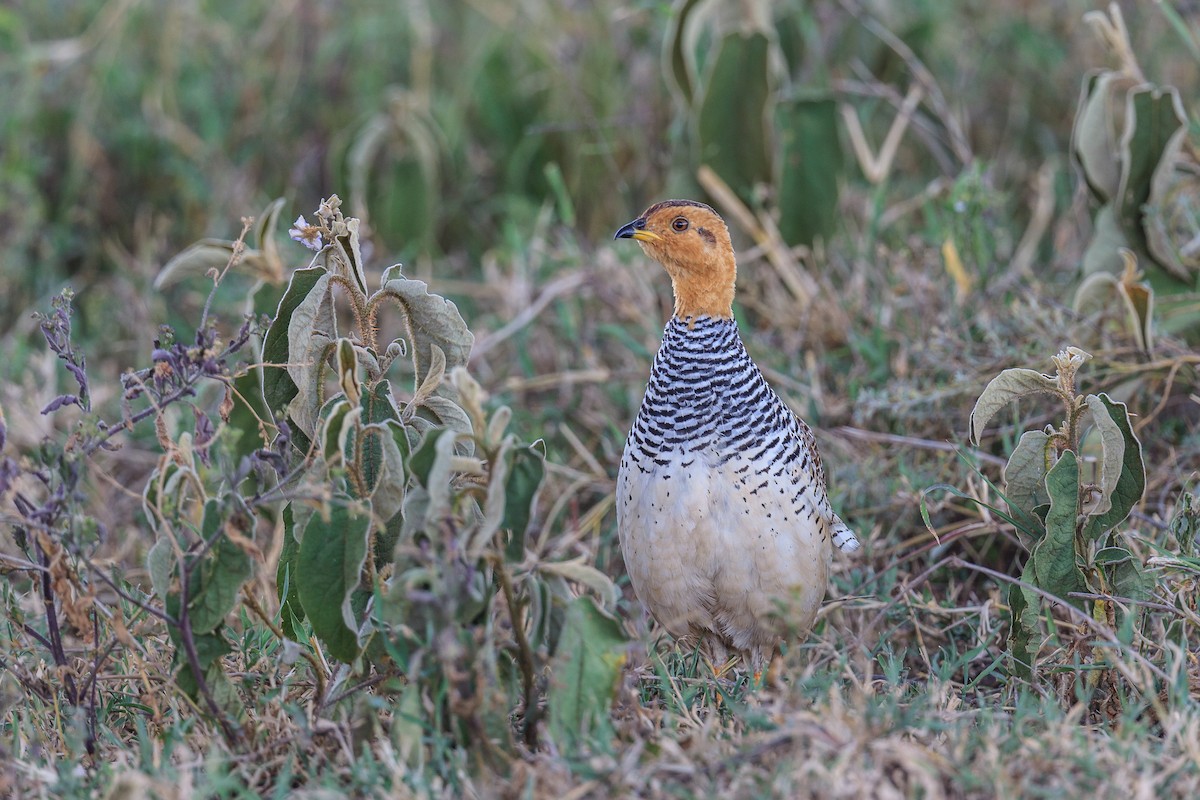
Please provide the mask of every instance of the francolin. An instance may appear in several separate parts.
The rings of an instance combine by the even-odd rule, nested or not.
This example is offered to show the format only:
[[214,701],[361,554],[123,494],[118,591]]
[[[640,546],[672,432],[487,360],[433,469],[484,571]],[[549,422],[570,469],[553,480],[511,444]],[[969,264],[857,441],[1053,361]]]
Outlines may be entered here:
[[729,666],[729,655],[741,656],[759,675],[786,633],[808,634],[827,589],[833,548],[851,552],[859,547],[858,539],[832,509],[812,430],[779,399],[745,349],[732,314],[737,264],[726,224],[711,207],[694,201],[672,200],[655,204],[616,233],[614,238],[632,238],[670,274],[674,295],[674,312],[654,361],[646,393],[626,444],[617,479],[617,520],[620,545],[635,593],[671,635],[700,643],[718,675]]

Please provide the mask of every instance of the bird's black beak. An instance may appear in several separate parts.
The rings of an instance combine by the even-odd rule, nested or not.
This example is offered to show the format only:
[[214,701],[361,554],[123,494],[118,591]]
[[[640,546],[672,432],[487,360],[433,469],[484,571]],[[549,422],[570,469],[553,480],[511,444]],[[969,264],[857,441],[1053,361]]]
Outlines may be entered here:
[[646,222],[645,217],[640,217],[625,225],[618,230],[614,235],[614,239],[631,238],[640,241],[656,241],[661,238],[657,235],[644,229]]

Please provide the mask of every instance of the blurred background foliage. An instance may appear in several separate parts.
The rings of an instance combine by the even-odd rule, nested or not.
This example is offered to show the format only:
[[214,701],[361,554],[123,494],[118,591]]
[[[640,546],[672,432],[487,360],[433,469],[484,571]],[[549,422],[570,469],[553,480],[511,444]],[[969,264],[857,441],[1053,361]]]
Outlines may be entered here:
[[[1078,21],[1091,4],[1082,2],[881,4],[869,26],[852,2],[703,3],[427,2],[412,0],[343,4],[305,0],[267,3],[82,1],[10,4],[0,13],[2,132],[3,307],[5,320],[53,292],[63,280],[128,282],[133,290],[171,255],[202,235],[232,236],[240,216],[256,214],[274,197],[309,198],[342,191],[354,212],[366,219],[381,258],[439,260],[438,273],[469,277],[484,252],[515,244],[547,203],[583,241],[595,242],[650,200],[669,194],[697,195],[696,167],[709,163],[748,205],[779,209],[789,245],[832,236],[840,217],[827,195],[856,174],[836,118],[835,100],[853,105],[871,141],[881,141],[893,115],[888,95],[913,80],[904,62],[871,25],[892,33],[939,78],[942,97],[913,118],[919,136],[898,151],[887,192],[897,196],[939,178],[955,178],[977,158],[1006,219],[1019,229],[1029,214],[1025,187],[1047,159],[1066,193],[1071,113],[1084,72],[1105,59]],[[1131,8],[1144,71],[1193,95],[1196,66],[1157,11]]]

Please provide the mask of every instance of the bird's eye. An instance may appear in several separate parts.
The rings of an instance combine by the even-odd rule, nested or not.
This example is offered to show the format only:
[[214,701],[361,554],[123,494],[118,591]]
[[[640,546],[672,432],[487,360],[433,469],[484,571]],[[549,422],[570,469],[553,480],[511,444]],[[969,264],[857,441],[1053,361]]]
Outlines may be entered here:
[[674,219],[672,223],[672,228],[677,232],[683,232],[688,230],[689,222],[686,218],[681,216]]

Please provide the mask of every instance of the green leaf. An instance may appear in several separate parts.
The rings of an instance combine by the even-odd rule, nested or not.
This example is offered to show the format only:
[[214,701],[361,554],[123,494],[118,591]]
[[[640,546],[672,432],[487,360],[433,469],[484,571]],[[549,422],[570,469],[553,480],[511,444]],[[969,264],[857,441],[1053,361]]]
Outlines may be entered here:
[[715,63],[708,75],[696,122],[697,137],[700,145],[699,162],[708,166],[751,208],[757,206],[754,189],[758,185],[772,182],[768,124],[768,107],[772,91],[769,68],[770,42],[765,34],[735,32],[725,36],[721,41]]
[[[1038,632],[1037,622],[1040,597],[1016,583],[1010,585],[1008,593],[1011,619],[1008,643],[1012,661],[1012,673],[1026,680],[1032,680],[1036,663],[1036,652],[1032,647]],[[1023,575],[1022,580],[1027,580],[1032,576]],[[1031,571],[1027,563],[1026,573]]]
[[283,519],[284,529],[282,549],[277,568],[277,590],[279,594],[281,627],[285,635],[294,641],[302,641],[299,624],[306,618],[297,587],[297,571],[299,559],[300,547],[294,535],[294,516],[292,503],[288,503],[283,510]]
[[1077,563],[1076,542],[1076,522],[1079,512],[1079,475],[1077,459],[1072,451],[1066,450],[1046,476],[1046,488],[1052,505],[1046,519],[1046,535],[1034,546],[1030,559],[1033,566],[1034,585],[1068,602],[1079,605],[1081,601],[1067,597],[1069,593],[1085,591],[1086,585],[1085,578]]
[[844,163],[839,134],[837,104],[833,97],[819,97],[810,99],[798,99],[777,105],[774,126],[778,136],[779,174],[777,184],[780,233],[789,245],[812,245],[817,239],[828,241],[835,231],[839,219],[838,206]]
[[357,632],[359,626],[351,606],[352,597],[359,584],[368,549],[371,521],[370,515],[357,513],[350,505],[350,498],[342,496],[333,498],[327,517],[317,513],[309,520],[301,542],[296,577],[301,604],[316,633],[325,643],[331,656],[346,663],[353,662],[359,651]]
[[227,511],[217,499],[206,502],[202,530],[204,541],[216,540],[202,557],[186,556],[190,563],[189,617],[193,631],[197,633],[207,633],[215,630],[236,605],[241,586],[253,575],[250,555],[227,535],[228,526],[236,526],[244,537],[246,531],[252,531],[253,519],[245,506]]
[[297,392],[297,387],[289,375],[285,365],[289,362],[288,329],[294,311],[327,274],[323,268],[298,269],[293,275],[264,339],[262,356],[264,363],[277,366],[264,366],[263,371],[263,394],[267,406],[273,413],[285,408]]
[[[1091,517],[1084,530],[1085,538],[1091,541],[1120,524],[1141,499],[1145,489],[1145,469],[1140,443],[1133,432],[1125,404],[1113,401],[1104,392],[1096,396],[1111,420],[1120,432],[1124,442],[1119,475],[1110,495],[1111,507],[1107,512]],[[1094,416],[1099,416],[1094,409]]]
[[1103,566],[1116,564],[1126,560],[1132,557],[1132,553],[1127,548],[1116,546],[1108,546],[1097,551],[1093,559],[1093,563],[1098,566]]
[[690,106],[693,100],[696,76],[695,51],[695,26],[691,17],[692,13],[700,4],[702,0],[681,0],[671,12],[669,33],[665,38],[664,69],[668,82],[677,92],[684,106]]
[[511,536],[506,548],[506,559],[511,562],[519,562],[525,558],[525,537],[532,519],[538,492],[545,474],[545,444],[539,440],[526,448],[514,449],[505,489],[506,493],[503,521],[501,527],[510,531]]
[[582,596],[574,599],[568,606],[561,635],[551,665],[551,680],[548,696],[550,732],[560,749],[576,749],[579,744],[592,738],[592,732],[609,726],[609,711],[626,657],[626,638],[619,623],[599,610],[591,597]]
[[1163,88],[1146,85],[1131,90],[1126,94],[1125,130],[1121,143],[1122,174],[1117,196],[1118,218],[1125,233],[1135,245],[1134,252],[1147,253],[1147,241],[1143,221],[1146,204],[1149,198],[1154,174],[1175,135],[1186,123],[1178,93],[1174,87]]
[[1003,371],[989,382],[978,399],[970,417],[971,440],[978,445],[987,424],[998,410],[1012,401],[1037,394],[1049,394],[1061,397],[1062,392],[1055,378],[1030,369],[1012,368]]
[[1152,576],[1146,574],[1140,561],[1131,554],[1129,558],[1117,562],[1112,570],[1113,596],[1139,601],[1131,604],[1114,602],[1122,642],[1131,642],[1133,637],[1130,628],[1139,625],[1144,615],[1145,607],[1137,603],[1153,600],[1155,582]]
[[1045,488],[1046,474],[1056,461],[1057,453],[1050,436],[1042,431],[1027,431],[1022,436],[1004,468],[1003,476],[1008,504],[1015,515],[1019,511],[1032,515],[1035,508],[1050,501]]
[[162,600],[166,600],[169,592],[172,575],[176,573],[176,558],[173,545],[168,536],[160,536],[147,553],[147,570],[150,576],[154,594]]

